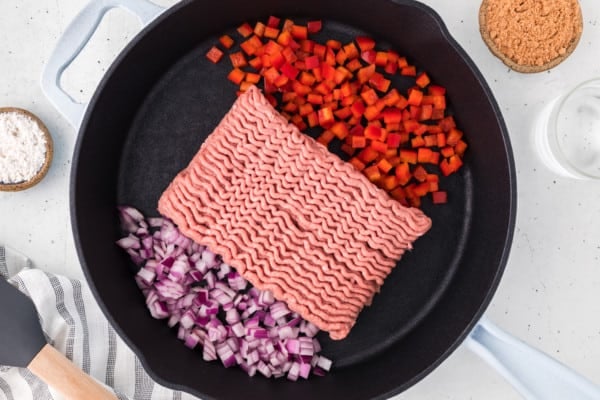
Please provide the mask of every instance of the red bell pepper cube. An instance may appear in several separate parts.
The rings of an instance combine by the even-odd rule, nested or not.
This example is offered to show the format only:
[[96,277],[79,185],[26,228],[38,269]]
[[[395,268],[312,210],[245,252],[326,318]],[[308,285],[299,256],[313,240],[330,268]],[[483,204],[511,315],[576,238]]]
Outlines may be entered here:
[[279,26],[281,19],[277,17],[273,16],[269,16],[267,23],[267,27],[268,26],[272,28],[276,28]]
[[346,54],[347,58],[353,60],[358,58],[360,54],[355,44],[351,42],[343,47],[344,53]]
[[415,82],[419,87],[424,88],[430,83],[430,79],[426,73],[424,72],[422,72],[422,73],[418,75],[415,81]]
[[259,37],[263,37],[266,27],[266,25],[261,22],[257,22],[254,28],[254,34]]
[[234,44],[234,40],[228,35],[222,35],[219,39],[219,41],[225,48],[230,49]]
[[377,181],[381,178],[381,174],[379,168],[375,165],[374,165],[364,169],[363,172],[368,179],[372,182],[376,182]]
[[362,60],[369,64],[374,64],[376,59],[376,51],[374,50],[365,50],[363,51],[362,51],[360,56]]
[[307,39],[308,37],[308,29],[306,26],[296,25],[292,25],[291,30],[291,34],[294,39],[299,40]]
[[227,78],[232,82],[237,85],[238,85],[243,81],[245,76],[245,72],[238,68],[234,68],[228,75]]
[[433,204],[443,204],[447,203],[447,192],[443,191],[436,191],[432,192],[432,200]]
[[319,124],[323,127],[329,127],[335,120],[332,110],[333,109],[327,108],[329,107],[325,107],[320,109],[319,108],[318,114]]
[[244,67],[248,65],[247,61],[243,53],[241,52],[234,52],[236,53],[231,53],[229,56],[233,67],[236,68],[240,68]]
[[312,21],[308,21],[307,26],[308,32],[311,33],[315,33],[319,32],[322,28],[322,21],[320,20],[316,20]]
[[238,27],[237,29],[238,33],[244,37],[246,37],[250,36],[253,32],[254,30],[250,24],[246,23],[245,23]]
[[223,51],[222,51],[215,46],[213,46],[206,54],[207,59],[216,64],[220,61],[224,54]]
[[349,160],[349,163],[353,165],[358,171],[362,171],[366,166],[365,164],[356,157],[353,157],[353,158]]
[[370,50],[374,48],[375,48],[375,42],[372,38],[364,36],[359,36],[355,38],[355,40],[359,47],[362,51]]

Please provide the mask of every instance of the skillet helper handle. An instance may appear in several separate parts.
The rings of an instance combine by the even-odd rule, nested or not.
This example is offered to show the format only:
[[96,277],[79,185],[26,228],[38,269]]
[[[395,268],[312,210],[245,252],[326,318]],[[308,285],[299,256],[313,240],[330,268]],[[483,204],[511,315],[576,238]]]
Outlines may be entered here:
[[117,396],[91,377],[83,372],[62,354],[47,343],[28,365],[28,369],[50,386],[59,392],[69,400],[91,399],[98,400],[117,400]]
[[505,332],[484,317],[475,327],[465,342],[468,347],[492,366],[499,372],[527,399],[538,399],[542,400],[557,399],[600,400],[600,388],[558,361]]
[[137,16],[144,27],[166,9],[145,0],[91,0],[79,13],[63,33],[48,61],[42,74],[41,85],[44,93],[54,106],[70,123],[76,130],[80,126],[87,104],[77,102],[62,88],[60,80],[64,71],[74,60],[89,41],[107,12],[114,8],[125,8]]

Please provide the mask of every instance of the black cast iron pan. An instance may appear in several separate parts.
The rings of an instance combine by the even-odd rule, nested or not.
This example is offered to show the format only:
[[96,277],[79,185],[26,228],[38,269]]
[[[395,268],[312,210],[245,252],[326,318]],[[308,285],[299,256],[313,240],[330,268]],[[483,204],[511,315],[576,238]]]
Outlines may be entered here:
[[[440,18],[430,8],[409,0],[335,1],[222,0],[217,2],[183,1],[161,15],[126,48],[106,74],[87,109],[76,146],[71,181],[71,207],[75,238],[84,272],[101,307],[122,337],[134,349],[151,375],[161,384],[188,391],[206,399],[280,399],[350,399],[385,398],[404,390],[428,374],[458,346],[482,314],[499,282],[509,251],[515,220],[515,171],[507,132],[497,105],[485,81],[469,57],[449,35]],[[328,376],[300,382],[247,377],[241,370],[225,369],[219,364],[202,362],[201,353],[186,349],[164,322],[152,319],[136,286],[128,257],[113,244],[120,234],[116,205],[131,204],[149,215],[156,215],[157,199],[175,174],[184,167],[235,100],[235,88],[226,79],[228,67],[211,65],[203,56],[222,33],[232,33],[244,21],[265,20],[270,14],[297,19],[323,19],[325,30],[319,35],[348,42],[358,34],[367,34],[409,58],[413,63],[427,71],[435,82],[447,87],[450,106],[469,143],[464,169],[444,182],[450,198],[449,205],[435,206],[426,203],[422,209],[433,219],[433,227],[401,261],[371,305],[363,311],[349,338],[334,343],[323,336],[324,354],[334,359],[335,369]]]

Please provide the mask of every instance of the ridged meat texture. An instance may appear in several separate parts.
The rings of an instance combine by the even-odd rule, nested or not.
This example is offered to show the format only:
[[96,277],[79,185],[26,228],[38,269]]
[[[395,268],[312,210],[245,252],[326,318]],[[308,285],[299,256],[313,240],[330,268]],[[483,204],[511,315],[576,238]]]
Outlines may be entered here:
[[219,125],[203,144],[188,166],[176,176],[159,200],[159,213],[173,220],[184,234],[218,254],[258,289],[272,291],[276,298],[287,303],[288,307],[330,334],[332,340],[346,337],[363,307],[370,304],[373,297],[405,251],[412,248],[412,243],[430,228],[432,222],[421,210],[402,206],[372,184],[358,171],[286,121],[269,103],[255,86],[238,98]]

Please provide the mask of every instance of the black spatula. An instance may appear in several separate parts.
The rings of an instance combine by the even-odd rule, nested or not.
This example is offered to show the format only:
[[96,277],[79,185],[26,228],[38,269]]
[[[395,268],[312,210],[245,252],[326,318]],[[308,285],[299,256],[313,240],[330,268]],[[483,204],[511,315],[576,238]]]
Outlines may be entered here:
[[0,365],[7,365],[27,368],[45,382],[61,393],[68,399],[81,399],[116,400],[116,396],[82,371],[63,355],[47,343],[43,334],[35,308],[31,300],[17,289],[0,277],[0,302],[2,322],[0,322]]

